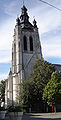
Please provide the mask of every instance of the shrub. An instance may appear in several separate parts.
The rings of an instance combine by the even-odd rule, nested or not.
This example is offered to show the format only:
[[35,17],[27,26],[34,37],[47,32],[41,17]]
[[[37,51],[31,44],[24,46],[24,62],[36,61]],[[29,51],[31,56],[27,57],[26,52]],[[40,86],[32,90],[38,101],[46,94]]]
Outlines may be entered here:
[[8,112],[21,112],[22,111],[22,107],[20,106],[11,106],[9,107],[8,108]]

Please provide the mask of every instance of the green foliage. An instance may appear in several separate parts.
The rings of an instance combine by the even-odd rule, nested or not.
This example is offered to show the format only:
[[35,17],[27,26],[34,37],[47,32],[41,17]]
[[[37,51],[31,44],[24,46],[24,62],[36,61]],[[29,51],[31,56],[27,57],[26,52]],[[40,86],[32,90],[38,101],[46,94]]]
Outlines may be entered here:
[[33,68],[33,70],[30,76],[30,80],[27,80],[23,82],[23,101],[24,105],[29,106],[27,107],[32,107],[36,104],[37,106],[37,103],[39,107],[43,101],[42,102],[42,98],[43,90],[51,77],[51,73],[52,75],[53,71],[55,71],[55,70],[52,64],[48,63],[48,62],[43,60],[43,57],[40,61],[40,59],[37,59]]
[[19,106],[23,106],[23,86],[21,82],[18,86],[17,96],[16,94],[17,98],[16,96],[17,102],[18,107]]
[[4,107],[0,107],[0,111],[5,111],[6,109]]
[[[25,103],[25,105],[27,105],[28,107],[30,107],[32,101],[33,102],[33,100],[35,100],[35,97],[34,97],[36,94],[35,94],[36,92],[34,91],[34,83],[31,80],[28,80],[23,82],[23,99],[24,101],[23,101]],[[33,95],[33,99],[32,99],[32,95]],[[35,101],[34,102],[35,102]]]
[[2,102],[6,101],[5,100],[5,81],[2,80],[0,84],[0,101],[2,98]]
[[48,103],[48,105],[52,106],[52,104],[55,105],[56,105],[56,104],[61,102],[61,74],[55,71],[56,72],[53,72],[51,76],[51,80],[49,81],[44,89],[43,96],[43,100]]
[[7,108],[8,112],[21,112],[22,111],[22,107],[20,106],[11,106]]
[[36,83],[42,86],[43,89],[48,82],[51,77],[52,72],[55,71],[55,70],[52,64],[48,63],[48,62],[43,60],[43,57],[40,61],[40,59],[37,59],[33,68],[33,72],[31,73],[31,77],[30,78],[36,82],[38,82]]

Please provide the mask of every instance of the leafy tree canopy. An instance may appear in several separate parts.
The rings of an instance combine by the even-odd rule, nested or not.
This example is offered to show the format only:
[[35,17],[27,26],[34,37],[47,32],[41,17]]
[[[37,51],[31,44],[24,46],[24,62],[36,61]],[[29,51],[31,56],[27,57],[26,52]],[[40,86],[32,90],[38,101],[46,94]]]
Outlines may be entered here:
[[48,105],[52,106],[52,104],[55,105],[56,105],[56,104],[61,102],[61,74],[55,71],[56,72],[53,72],[51,76],[51,80],[49,81],[44,89],[43,96],[43,100],[45,100],[48,104]]
[[33,70],[30,76],[30,80],[28,80],[24,81],[23,86],[23,95],[24,103],[28,105],[28,106],[32,105],[33,106],[35,104],[39,104],[40,105],[42,101],[42,96],[43,90],[51,77],[51,73],[52,75],[53,71],[55,71],[55,70],[52,64],[51,64],[46,61],[45,62],[43,58],[40,60],[41,59],[37,59],[34,65]]
[[30,78],[33,82],[34,80],[35,85],[39,86],[37,87],[40,88],[41,92],[43,92],[43,89],[46,85],[51,77],[51,75],[55,70],[54,66],[50,63],[49,64],[46,60],[45,62],[43,58],[40,60],[41,59],[37,59],[33,68],[33,72],[31,74]]
[[5,81],[3,79],[0,83],[0,101],[1,99],[3,103],[5,100]]

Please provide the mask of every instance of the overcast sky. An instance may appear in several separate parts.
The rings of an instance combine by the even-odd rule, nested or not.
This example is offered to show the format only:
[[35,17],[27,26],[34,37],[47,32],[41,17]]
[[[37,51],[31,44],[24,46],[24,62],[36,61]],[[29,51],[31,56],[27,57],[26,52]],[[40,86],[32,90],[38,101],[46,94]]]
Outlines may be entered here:
[[[36,22],[37,20],[37,25],[39,29],[40,40],[41,42],[42,48],[42,52],[44,59],[52,63],[57,64],[61,64],[61,11],[59,11],[43,3],[39,0],[24,0],[25,2],[25,6],[27,7],[29,16],[30,16],[30,22],[32,23],[35,16]],[[16,22],[16,18],[21,14],[22,2],[23,4],[22,0],[0,0],[0,80],[4,79],[5,77],[6,79],[11,66],[11,51],[13,36],[14,27]],[[61,9],[61,0],[43,0],[46,1]]]

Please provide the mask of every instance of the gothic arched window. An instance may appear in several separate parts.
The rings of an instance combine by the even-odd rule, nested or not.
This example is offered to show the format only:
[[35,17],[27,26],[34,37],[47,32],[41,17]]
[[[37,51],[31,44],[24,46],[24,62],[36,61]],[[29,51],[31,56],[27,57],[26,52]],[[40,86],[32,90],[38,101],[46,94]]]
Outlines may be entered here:
[[20,41],[18,44],[19,50],[20,52]]
[[13,60],[13,51],[12,53],[12,62]]
[[25,35],[23,39],[24,45],[24,50],[27,50],[27,39]]
[[14,44],[14,51],[16,54],[16,44]]
[[29,41],[30,39],[30,51],[33,51],[33,40],[31,36],[30,35]]

